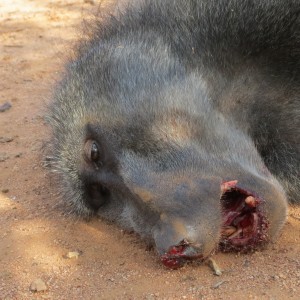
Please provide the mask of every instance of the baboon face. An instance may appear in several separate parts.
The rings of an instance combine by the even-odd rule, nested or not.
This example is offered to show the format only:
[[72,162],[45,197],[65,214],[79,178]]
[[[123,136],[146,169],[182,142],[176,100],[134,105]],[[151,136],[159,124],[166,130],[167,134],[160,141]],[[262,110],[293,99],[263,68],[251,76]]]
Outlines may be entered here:
[[207,258],[215,249],[246,251],[257,248],[276,236],[286,218],[287,202],[283,185],[290,198],[299,198],[299,113],[299,70],[298,35],[298,1],[279,2],[257,1],[257,6],[250,1],[141,1],[137,8],[133,5],[113,17],[97,22],[91,38],[82,43],[75,59],[68,64],[63,78],[56,91],[49,118],[53,131],[52,147],[53,169],[59,176],[58,187],[76,212],[84,216],[99,215],[138,233],[153,243],[165,266],[176,268],[187,260]]
[[[121,112],[107,110],[105,116],[100,116],[91,110],[85,112],[84,117],[79,123],[68,128],[61,135],[66,139],[58,144],[56,157],[60,158],[57,162],[61,171],[61,187],[77,212],[83,215],[97,214],[107,219],[115,221],[125,228],[132,229],[153,242],[165,265],[176,268],[187,260],[207,257],[217,248],[244,251],[257,248],[276,235],[285,220],[286,201],[285,196],[280,186],[267,170],[250,139],[233,126],[207,104],[203,95],[201,113],[195,114],[192,109],[166,108],[159,111],[141,110],[137,109],[127,114]],[[174,93],[172,88],[163,97],[179,97],[181,102],[194,98],[197,93],[187,94],[186,88],[181,87],[182,91]]]

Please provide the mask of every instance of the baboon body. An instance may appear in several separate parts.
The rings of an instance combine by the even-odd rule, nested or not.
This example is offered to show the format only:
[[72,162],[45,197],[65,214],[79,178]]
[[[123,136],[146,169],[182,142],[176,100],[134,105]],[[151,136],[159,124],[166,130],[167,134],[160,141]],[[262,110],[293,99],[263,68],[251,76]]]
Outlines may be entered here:
[[[258,0],[167,0],[143,0],[129,4],[115,15],[96,22],[92,37],[80,45],[76,58],[67,65],[65,75],[56,90],[48,118],[53,130],[52,145],[52,166],[59,179],[59,186],[64,198],[72,204],[75,211],[83,215],[98,214],[136,232],[153,242],[167,265],[177,267],[179,258],[207,257],[221,243],[225,249],[249,249],[276,237],[286,218],[287,202],[299,203],[300,141],[300,101],[299,97],[300,65],[300,16],[300,2],[291,0],[262,1]],[[231,219],[233,213],[239,216]],[[227,232],[234,231],[234,237]]]

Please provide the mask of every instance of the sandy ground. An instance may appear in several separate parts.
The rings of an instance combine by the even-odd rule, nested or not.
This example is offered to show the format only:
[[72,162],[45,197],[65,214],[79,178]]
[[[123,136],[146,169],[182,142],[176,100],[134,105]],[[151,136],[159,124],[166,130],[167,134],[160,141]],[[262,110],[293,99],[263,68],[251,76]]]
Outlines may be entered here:
[[[288,221],[277,243],[271,245],[264,251],[246,255],[217,253],[214,258],[225,272],[218,278],[206,264],[194,263],[175,271],[164,269],[154,251],[147,249],[146,245],[137,235],[124,232],[116,226],[97,219],[88,223],[66,216],[55,195],[55,188],[41,163],[42,153],[41,148],[48,135],[48,130],[43,120],[44,107],[51,97],[51,91],[63,68],[63,62],[72,44],[78,37],[80,21],[98,8],[92,1],[74,0],[63,1],[15,0],[0,0],[0,105],[7,101],[13,106],[8,110],[0,114],[0,299],[218,299],[299,299],[300,291],[300,208],[290,210]],[[34,292],[30,290],[31,283],[39,278],[48,286],[46,291]],[[81,254],[78,258],[68,259],[64,256],[71,251],[77,251]]]

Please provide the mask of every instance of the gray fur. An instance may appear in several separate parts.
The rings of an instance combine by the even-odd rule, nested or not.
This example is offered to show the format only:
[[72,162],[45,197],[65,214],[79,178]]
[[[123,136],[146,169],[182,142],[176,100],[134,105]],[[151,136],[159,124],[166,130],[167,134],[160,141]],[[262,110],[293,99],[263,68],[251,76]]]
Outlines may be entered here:
[[[293,203],[300,203],[300,102],[299,97],[300,43],[300,2],[291,0],[262,1],[258,0],[181,0],[145,0],[121,10],[116,17],[111,16],[96,24],[92,38],[82,44],[75,59],[68,64],[65,76],[57,88],[48,118],[53,130],[52,145],[52,166],[59,179],[59,187],[65,199],[71,202],[77,212],[83,215],[93,214],[85,197],[87,178],[110,191],[109,195],[98,211],[99,216],[115,221],[124,227],[134,230],[155,243],[158,251],[162,253],[185,238],[201,245],[204,255],[208,255],[216,246],[220,237],[221,221],[220,182],[237,179],[244,188],[255,192],[266,201],[265,208],[270,224],[270,237],[276,237],[286,218],[287,198]],[[84,159],[84,144],[87,139],[96,140],[101,146],[102,163],[99,169]]]

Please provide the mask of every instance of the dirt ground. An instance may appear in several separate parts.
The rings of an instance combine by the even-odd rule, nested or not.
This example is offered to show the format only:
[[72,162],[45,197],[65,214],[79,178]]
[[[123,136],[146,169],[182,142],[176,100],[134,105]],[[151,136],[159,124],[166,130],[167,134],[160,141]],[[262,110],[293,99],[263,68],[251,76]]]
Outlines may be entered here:
[[[265,251],[244,255],[235,253],[229,254],[217,253],[214,258],[223,270],[222,276],[216,276],[206,264],[194,263],[176,271],[168,270],[162,265],[154,251],[147,249],[146,245],[137,235],[124,232],[115,225],[96,219],[88,223],[66,215],[55,194],[55,188],[41,162],[43,141],[47,140],[48,130],[43,118],[45,103],[51,100],[51,91],[63,68],[63,63],[73,42],[77,39],[81,21],[98,8],[94,1],[74,0],[0,0],[0,105],[8,101],[13,106],[8,110],[0,114],[0,299],[183,299],[299,299],[300,291],[300,208],[290,208],[288,221],[277,243],[269,245]],[[46,291],[34,292],[30,290],[31,283],[39,278],[48,286]],[[69,251],[79,251],[80,257],[71,259],[64,258]]]

